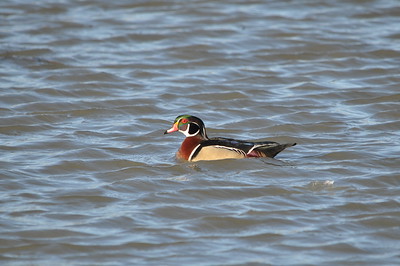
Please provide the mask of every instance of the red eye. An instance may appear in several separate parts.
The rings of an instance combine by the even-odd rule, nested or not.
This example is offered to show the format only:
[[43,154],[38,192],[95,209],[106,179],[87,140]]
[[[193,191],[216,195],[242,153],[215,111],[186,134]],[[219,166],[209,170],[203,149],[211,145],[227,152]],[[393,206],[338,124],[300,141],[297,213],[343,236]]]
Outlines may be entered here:
[[188,119],[184,118],[181,120],[181,123],[186,124],[188,121]]

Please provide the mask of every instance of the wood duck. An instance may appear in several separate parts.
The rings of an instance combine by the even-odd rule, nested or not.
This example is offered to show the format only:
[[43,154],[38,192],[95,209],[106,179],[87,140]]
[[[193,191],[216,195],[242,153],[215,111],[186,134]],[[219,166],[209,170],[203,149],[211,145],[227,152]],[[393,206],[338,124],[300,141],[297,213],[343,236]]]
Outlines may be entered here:
[[197,117],[189,115],[181,115],[176,118],[172,127],[164,132],[165,135],[177,131],[183,133],[186,137],[177,153],[177,158],[189,161],[212,160],[257,157],[268,157],[273,158],[281,151],[288,147],[296,145],[296,143],[279,144],[279,143],[270,141],[262,142],[251,142],[226,138],[208,138],[203,121]]

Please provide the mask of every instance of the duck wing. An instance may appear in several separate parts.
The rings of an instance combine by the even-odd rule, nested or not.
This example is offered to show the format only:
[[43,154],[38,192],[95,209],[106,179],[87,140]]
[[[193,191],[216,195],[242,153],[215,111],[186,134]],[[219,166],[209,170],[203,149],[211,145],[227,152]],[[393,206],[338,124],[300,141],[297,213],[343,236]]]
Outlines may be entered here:
[[245,142],[232,139],[222,138],[210,138],[202,141],[193,151],[189,158],[190,161],[209,160],[231,159],[236,158],[243,158],[247,157],[247,152],[255,145],[250,142]]

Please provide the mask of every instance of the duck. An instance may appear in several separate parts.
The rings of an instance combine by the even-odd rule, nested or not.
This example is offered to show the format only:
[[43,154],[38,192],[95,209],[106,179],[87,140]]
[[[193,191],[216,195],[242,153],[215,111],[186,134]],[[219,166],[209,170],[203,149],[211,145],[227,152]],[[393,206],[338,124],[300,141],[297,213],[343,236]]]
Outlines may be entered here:
[[185,135],[185,138],[176,154],[176,158],[192,162],[205,160],[207,161],[229,159],[252,158],[268,157],[273,158],[279,153],[288,147],[295,146],[297,143],[291,143],[281,144],[273,141],[253,142],[220,137],[209,138],[206,133],[205,123],[198,117],[191,115],[178,115],[174,121],[172,127],[164,132],[164,134],[168,134],[179,131]]

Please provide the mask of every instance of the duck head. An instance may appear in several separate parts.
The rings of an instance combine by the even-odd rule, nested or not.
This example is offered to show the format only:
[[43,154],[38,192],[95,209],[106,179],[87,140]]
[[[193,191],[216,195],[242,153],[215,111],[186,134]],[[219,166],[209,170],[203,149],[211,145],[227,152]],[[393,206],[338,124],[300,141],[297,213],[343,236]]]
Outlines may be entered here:
[[182,133],[187,137],[199,137],[203,139],[207,139],[206,130],[203,121],[199,118],[194,116],[188,115],[181,115],[176,118],[172,127],[164,132],[164,134],[168,134],[173,132],[178,131]]

